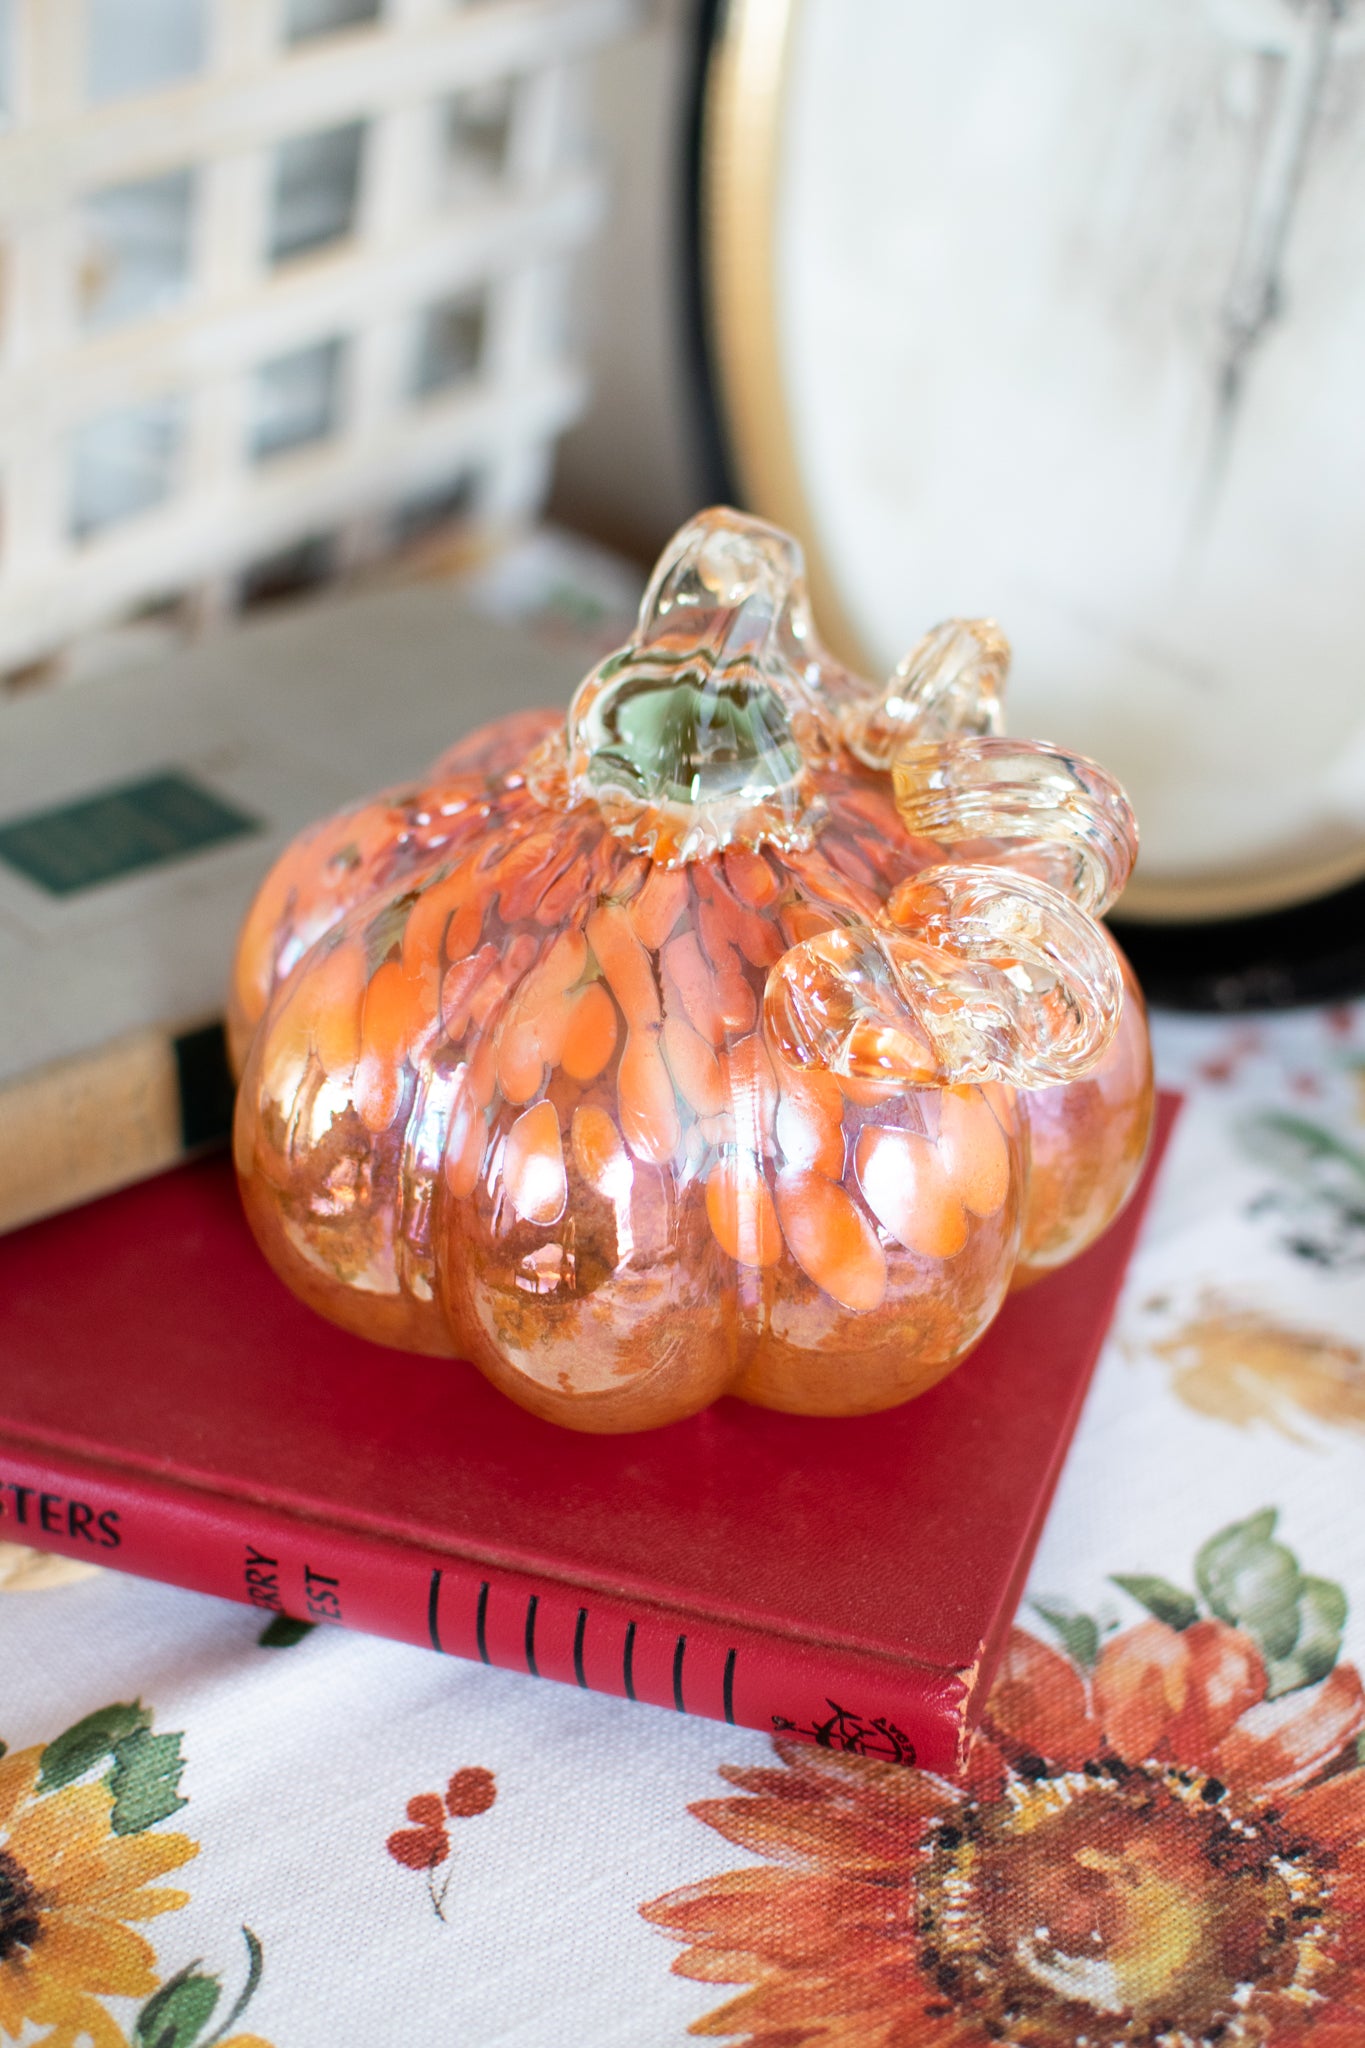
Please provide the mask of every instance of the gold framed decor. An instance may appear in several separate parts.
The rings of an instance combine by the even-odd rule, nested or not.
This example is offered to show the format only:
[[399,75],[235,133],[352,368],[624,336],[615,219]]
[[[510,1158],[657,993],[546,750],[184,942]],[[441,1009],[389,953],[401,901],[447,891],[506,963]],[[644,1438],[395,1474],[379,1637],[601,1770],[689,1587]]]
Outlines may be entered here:
[[751,508],[801,535],[828,637],[861,668],[884,673],[927,615],[994,610],[1015,642],[1014,718],[1106,762],[1129,785],[1144,825],[1144,853],[1121,914],[1168,963],[1183,956],[1213,1001],[1287,1000],[1365,982],[1365,742],[1364,415],[1353,390],[1365,334],[1365,158],[1354,144],[1365,103],[1365,9],[1324,0],[1030,0],[959,0],[730,0],[709,10],[696,158],[700,298],[714,402],[736,487]]

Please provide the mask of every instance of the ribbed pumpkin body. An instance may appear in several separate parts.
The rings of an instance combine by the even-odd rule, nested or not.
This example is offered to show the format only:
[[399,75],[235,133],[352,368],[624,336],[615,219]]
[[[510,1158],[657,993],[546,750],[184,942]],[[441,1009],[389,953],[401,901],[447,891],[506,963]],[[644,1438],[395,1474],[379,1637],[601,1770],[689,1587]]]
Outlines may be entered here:
[[[949,1371],[980,1337],[1015,1280],[1055,1265],[1090,1241],[1123,1202],[1142,1160],[1151,1116],[1151,1076],[1141,1002],[1131,979],[1074,1080],[1020,1087],[1001,1062],[969,1079],[946,1072],[935,945],[961,977],[952,944],[965,870],[954,846],[910,829],[894,780],[832,735],[803,767],[797,827],[733,832],[683,855],[652,812],[648,836],[572,785],[573,727],[549,712],[502,720],[453,749],[420,785],[379,797],[302,835],[268,875],[241,935],[232,988],[232,1043],[242,1069],[235,1152],[247,1214],[267,1256],[292,1289],[338,1323],[392,1346],[468,1357],[523,1406],[577,1429],[626,1430],[665,1424],[726,1394],[805,1414],[858,1414],[904,1401]],[[924,1014],[904,998],[924,955]],[[1117,988],[1110,942],[1090,927]]]

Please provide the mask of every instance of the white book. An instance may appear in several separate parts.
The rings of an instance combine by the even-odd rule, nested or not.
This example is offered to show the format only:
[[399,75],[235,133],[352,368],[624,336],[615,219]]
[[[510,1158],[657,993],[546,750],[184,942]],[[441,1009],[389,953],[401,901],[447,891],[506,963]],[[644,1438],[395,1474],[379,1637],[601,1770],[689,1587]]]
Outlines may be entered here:
[[372,790],[413,777],[474,725],[522,706],[564,703],[587,661],[581,638],[553,646],[527,629],[482,618],[450,586],[425,585],[320,601],[248,623],[141,669],[0,704],[0,1230],[154,1173],[225,1128],[228,1102],[220,1023],[234,938],[254,890],[284,843],[309,822]]

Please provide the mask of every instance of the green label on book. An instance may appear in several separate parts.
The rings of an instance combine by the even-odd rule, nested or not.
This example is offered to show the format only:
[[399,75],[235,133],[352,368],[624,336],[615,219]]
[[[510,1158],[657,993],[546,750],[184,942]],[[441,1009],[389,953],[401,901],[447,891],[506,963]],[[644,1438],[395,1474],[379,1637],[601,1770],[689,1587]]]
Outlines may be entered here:
[[172,770],[0,825],[0,860],[54,896],[68,896],[148,868],[162,866],[225,841],[259,830],[260,823],[182,773]]

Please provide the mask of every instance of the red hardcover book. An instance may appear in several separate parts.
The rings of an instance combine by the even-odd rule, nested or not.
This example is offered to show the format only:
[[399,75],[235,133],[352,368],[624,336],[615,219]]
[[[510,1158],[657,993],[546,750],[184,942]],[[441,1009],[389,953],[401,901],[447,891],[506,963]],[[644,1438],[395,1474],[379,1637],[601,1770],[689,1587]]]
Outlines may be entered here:
[[971,1359],[933,1390],[893,1413],[837,1422],[790,1417],[727,1401],[691,1420],[635,1437],[571,1436],[516,1409],[468,1365],[389,1352],[338,1331],[298,1303],[273,1276],[248,1235],[227,1161],[205,1160],[0,1240],[0,1535],[292,1615],[330,1621],[671,1708],[953,1770],[963,1762],[1114,1303],[1173,1109],[1167,1102],[1143,1188],[1101,1241],[1070,1267],[1011,1300]]

